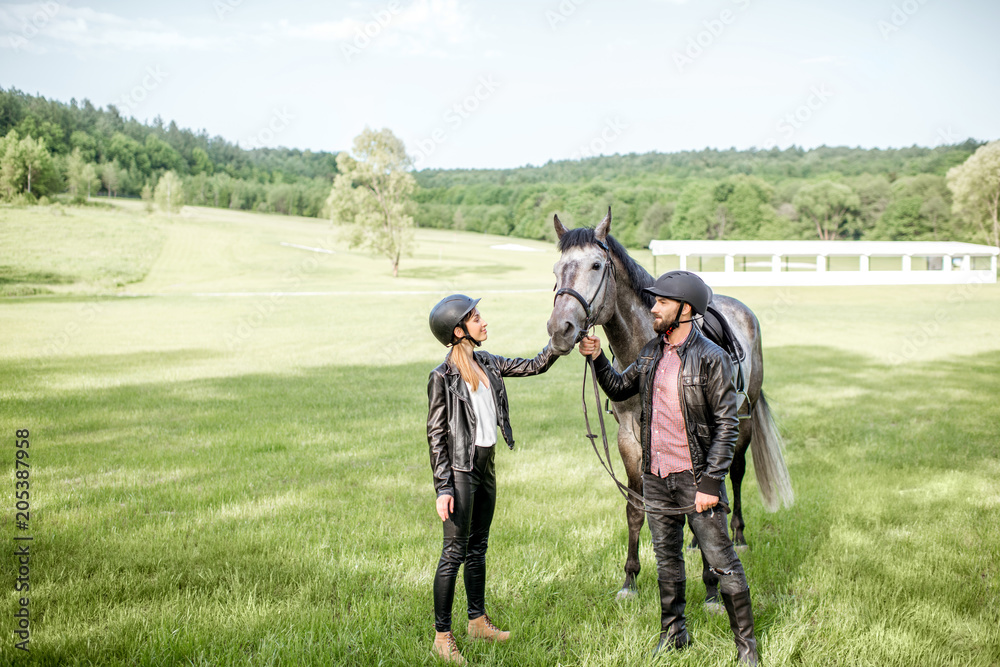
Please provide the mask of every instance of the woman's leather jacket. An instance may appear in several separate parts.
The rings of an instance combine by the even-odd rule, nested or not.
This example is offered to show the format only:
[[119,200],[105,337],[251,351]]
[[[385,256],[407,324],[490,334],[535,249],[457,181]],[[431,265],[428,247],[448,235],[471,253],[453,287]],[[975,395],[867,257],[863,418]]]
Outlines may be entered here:
[[[468,389],[457,369],[446,360],[430,373],[428,384],[429,407],[427,425],[430,460],[437,495],[454,495],[452,470],[467,472],[472,470],[475,436],[476,418]],[[507,358],[479,350],[474,352],[475,359],[486,372],[495,399],[498,425],[509,448],[514,449],[514,441],[509,420],[509,407],[503,377],[522,377],[540,374],[549,369],[558,357],[548,345],[533,359]]]

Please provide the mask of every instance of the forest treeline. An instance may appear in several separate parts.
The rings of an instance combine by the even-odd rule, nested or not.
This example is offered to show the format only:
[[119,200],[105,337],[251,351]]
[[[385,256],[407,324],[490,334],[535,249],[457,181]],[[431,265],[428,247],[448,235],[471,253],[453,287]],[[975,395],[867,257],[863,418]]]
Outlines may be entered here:
[[[113,104],[100,109],[87,100],[65,103],[11,89],[0,89],[0,133],[5,145],[0,146],[0,197],[10,200],[19,196],[30,201],[66,192],[79,200],[98,193],[116,196],[140,196],[144,188],[151,192],[163,174],[171,170],[182,179],[187,204],[320,217],[336,171],[335,153],[281,148],[246,150],[222,138],[178,127],[173,121],[165,125],[158,116],[150,125],[122,116]],[[26,182],[31,178],[30,195]]]
[[[538,167],[489,170],[418,170],[411,212],[417,225],[552,240],[552,214],[557,212],[568,226],[595,225],[612,206],[616,237],[630,247],[644,246],[652,239],[809,239],[953,240],[984,241],[966,218],[954,215],[946,173],[969,158],[982,143],[971,140],[955,145],[885,149],[832,147],[755,150],[715,150],[620,155],[554,162]],[[179,178],[187,204],[322,217],[337,172],[336,153],[281,148],[245,150],[236,144],[156,119],[149,124],[122,117],[116,107],[96,108],[89,101],[62,103],[12,89],[0,91],[0,199],[27,203],[59,196],[85,200],[88,195],[149,196],[165,173],[172,172]]]

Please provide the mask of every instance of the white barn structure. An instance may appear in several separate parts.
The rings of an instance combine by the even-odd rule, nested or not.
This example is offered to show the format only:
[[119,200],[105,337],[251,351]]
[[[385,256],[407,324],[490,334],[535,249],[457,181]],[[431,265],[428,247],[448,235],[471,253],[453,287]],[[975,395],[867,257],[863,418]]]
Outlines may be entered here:
[[658,257],[674,256],[679,258],[679,268],[698,272],[710,286],[747,286],[900,285],[963,284],[968,283],[997,283],[998,247],[957,242],[830,241],[706,240],[654,241],[649,244],[654,258],[654,273]]

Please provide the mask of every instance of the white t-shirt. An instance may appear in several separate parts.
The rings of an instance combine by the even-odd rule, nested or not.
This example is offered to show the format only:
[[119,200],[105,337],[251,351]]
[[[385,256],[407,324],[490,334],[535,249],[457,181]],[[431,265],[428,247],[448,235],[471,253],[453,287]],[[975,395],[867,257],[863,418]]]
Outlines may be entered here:
[[478,390],[473,391],[470,383],[465,383],[469,390],[476,419],[475,445],[479,447],[491,447],[497,442],[497,414],[494,396],[491,388],[487,386],[485,382],[480,381]]

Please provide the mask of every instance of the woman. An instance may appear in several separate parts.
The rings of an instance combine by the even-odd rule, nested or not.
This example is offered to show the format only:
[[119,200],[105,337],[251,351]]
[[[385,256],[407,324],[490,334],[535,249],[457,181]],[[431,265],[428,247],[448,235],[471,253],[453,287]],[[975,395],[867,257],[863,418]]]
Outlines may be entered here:
[[432,650],[435,655],[458,664],[464,663],[451,630],[451,612],[458,569],[464,563],[464,580],[468,604],[468,638],[505,642],[511,633],[496,628],[485,613],[485,557],[496,497],[494,454],[498,425],[509,448],[514,448],[503,376],[521,377],[544,373],[558,357],[546,346],[535,359],[511,359],[476,350],[487,337],[487,325],[476,307],[479,301],[463,295],[452,295],[439,302],[430,313],[430,328],[437,339],[450,350],[444,362],[430,373],[428,385],[429,408],[427,426],[431,465],[437,497],[436,508],[444,526],[443,547],[434,582],[434,597],[436,636]]

